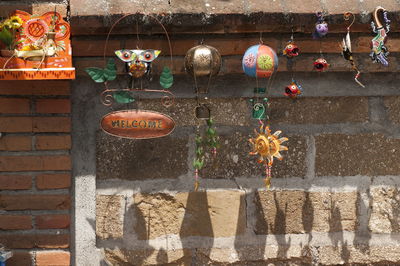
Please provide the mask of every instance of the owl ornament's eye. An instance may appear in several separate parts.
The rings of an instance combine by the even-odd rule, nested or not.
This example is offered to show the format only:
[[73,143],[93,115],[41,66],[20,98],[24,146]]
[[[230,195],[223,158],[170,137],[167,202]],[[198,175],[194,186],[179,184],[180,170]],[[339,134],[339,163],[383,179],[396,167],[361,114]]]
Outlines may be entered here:
[[119,50],[115,51],[115,53],[118,57],[120,59],[125,62],[130,62],[134,60],[136,56],[131,50],[123,49],[125,50]]
[[152,60],[154,56],[153,55],[152,53],[148,52],[147,51],[144,55],[144,59],[150,61],[148,60]]
[[122,54],[122,58],[126,60],[130,59],[131,54],[129,52],[125,52]]
[[156,59],[160,53],[162,51],[157,50],[149,49],[144,51],[143,51],[140,57],[140,60],[146,62],[146,63],[150,63]]

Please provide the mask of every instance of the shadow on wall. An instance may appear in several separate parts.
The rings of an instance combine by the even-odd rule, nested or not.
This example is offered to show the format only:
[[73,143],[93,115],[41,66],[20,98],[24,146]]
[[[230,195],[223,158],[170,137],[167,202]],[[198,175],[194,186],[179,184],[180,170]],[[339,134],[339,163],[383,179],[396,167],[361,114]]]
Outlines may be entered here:
[[[348,243],[344,236],[344,231],[354,229],[356,221],[346,218],[350,215],[342,205],[343,199],[333,193],[326,193],[299,191],[253,191],[246,194],[242,191],[230,191],[231,195],[224,195],[225,191],[200,191],[202,192],[179,193],[172,195],[163,193],[145,194],[135,194],[128,203],[122,224],[121,234],[101,239],[98,234],[97,246],[104,249],[104,265],[203,265],[207,264],[216,265],[230,263],[257,263],[276,262],[283,263],[296,262],[305,264],[318,263],[321,249],[312,247],[312,233],[308,238],[308,242],[302,243],[300,255],[295,255],[291,252],[292,238],[286,234],[299,234],[317,232],[328,232],[332,245],[345,263],[349,261],[351,251],[347,247]],[[227,236],[226,251],[213,247],[221,244]],[[255,208],[252,212],[246,202],[250,199],[254,200]],[[234,250],[230,250],[229,237],[234,237]],[[235,192],[241,194],[233,205],[231,199],[236,197]],[[365,255],[369,249],[357,246]],[[112,210],[113,206],[107,206],[105,210]],[[94,228],[94,221],[89,221]]]
[[[110,239],[97,241],[97,245],[104,248],[104,257],[103,265],[162,265],[171,263],[175,265],[198,265],[196,262],[196,246],[193,246],[191,238],[201,237],[201,251],[202,261],[209,257],[209,253],[213,245],[214,239],[213,227],[209,211],[209,206],[206,192],[191,192],[185,197],[185,193],[178,194],[176,197],[163,193],[149,194],[138,194],[134,195],[133,202],[128,207],[124,215],[123,228],[123,236],[119,239]],[[148,242],[151,241],[163,247],[157,249]],[[172,235],[179,236],[182,241],[176,241]],[[90,221],[91,225],[94,226],[94,222]]]

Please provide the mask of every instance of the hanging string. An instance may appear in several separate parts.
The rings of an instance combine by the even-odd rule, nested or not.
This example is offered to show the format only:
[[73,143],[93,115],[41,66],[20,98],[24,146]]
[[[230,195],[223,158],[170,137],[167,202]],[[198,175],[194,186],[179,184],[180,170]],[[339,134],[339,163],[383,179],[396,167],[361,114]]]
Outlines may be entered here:
[[139,34],[139,27],[137,19],[136,22],[136,38],[137,36],[136,45],[136,49],[140,49],[139,46],[140,41]]

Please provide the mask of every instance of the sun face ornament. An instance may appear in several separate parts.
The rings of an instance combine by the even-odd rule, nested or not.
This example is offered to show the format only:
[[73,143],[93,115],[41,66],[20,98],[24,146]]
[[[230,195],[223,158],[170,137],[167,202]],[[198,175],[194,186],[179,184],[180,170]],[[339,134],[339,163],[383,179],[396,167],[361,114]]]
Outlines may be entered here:
[[264,126],[261,122],[260,131],[254,130],[256,137],[254,138],[250,138],[249,141],[253,146],[253,150],[248,154],[253,155],[258,155],[259,157],[258,162],[265,165],[265,172],[266,176],[265,180],[265,184],[268,189],[270,188],[271,172],[272,166],[275,158],[282,161],[283,157],[279,152],[289,150],[286,146],[280,145],[284,142],[289,140],[285,137],[278,138],[282,131],[277,131],[271,135],[271,131],[268,126]]

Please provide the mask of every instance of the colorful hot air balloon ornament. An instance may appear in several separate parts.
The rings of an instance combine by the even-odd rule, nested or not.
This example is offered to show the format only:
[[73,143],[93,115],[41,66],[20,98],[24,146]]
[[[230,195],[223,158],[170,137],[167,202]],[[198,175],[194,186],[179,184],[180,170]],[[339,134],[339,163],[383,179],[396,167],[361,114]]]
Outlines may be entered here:
[[[387,10],[380,6],[375,8],[373,15],[373,21],[371,22],[371,26],[373,31],[376,35],[371,41],[372,50],[370,54],[371,59],[375,62],[381,63],[382,65],[387,66],[389,65],[388,58],[389,51],[385,44],[387,40],[387,34],[390,30],[390,21],[387,16]],[[383,15],[383,22],[379,19],[378,14],[381,12]]]
[[[265,126],[264,119],[267,124],[269,120],[268,109],[269,102],[267,95],[272,83],[272,78],[278,67],[278,58],[274,50],[270,47],[263,44],[260,37],[260,44],[251,46],[245,53],[243,57],[242,64],[244,72],[248,76],[256,78],[256,85],[255,94],[258,94],[256,99],[251,99],[250,101],[253,107],[252,110],[252,117],[259,120],[260,128],[260,132],[255,131],[257,137],[249,139],[253,149],[250,155],[260,155],[258,162],[264,165],[265,169],[265,184],[268,189],[270,186],[271,173],[273,162],[273,158],[275,157],[279,159],[283,158],[279,152],[288,148],[280,145],[282,142],[287,141],[287,138],[278,138],[280,130],[273,134],[270,133],[269,126]],[[259,79],[263,78],[267,78],[268,80],[267,85],[263,91],[259,89]],[[261,100],[260,94],[264,94],[264,96]]]
[[[253,118],[258,119],[263,119],[267,118],[267,105],[265,100],[261,101],[260,99],[260,95],[268,93],[268,90],[271,85],[273,78],[278,66],[278,58],[276,52],[270,47],[261,43],[260,44],[254,45],[247,49],[243,57],[242,62],[242,67],[245,74],[251,77],[255,78],[256,84],[254,91],[257,95],[256,99],[252,99],[251,102],[253,105],[253,110],[252,114]],[[262,78],[267,80],[265,87],[259,85]]]
[[[212,77],[216,76],[220,71],[222,59],[218,50],[211,46],[202,43],[188,50],[185,57],[184,63],[186,72],[193,77],[197,103],[194,114],[195,113],[198,123],[195,141],[196,147],[195,154],[195,158],[193,162],[193,166],[195,174],[195,179],[194,190],[197,191],[199,186],[199,180],[200,170],[205,166],[205,154],[207,149],[211,149],[211,155],[216,156],[217,152],[217,148],[219,145],[217,132],[214,125],[214,121],[211,116],[211,111],[207,104],[201,101],[200,94],[206,94],[208,92]],[[204,133],[200,133],[200,122],[206,121],[207,128],[206,128]],[[208,97],[204,97],[204,101],[206,101]]]

